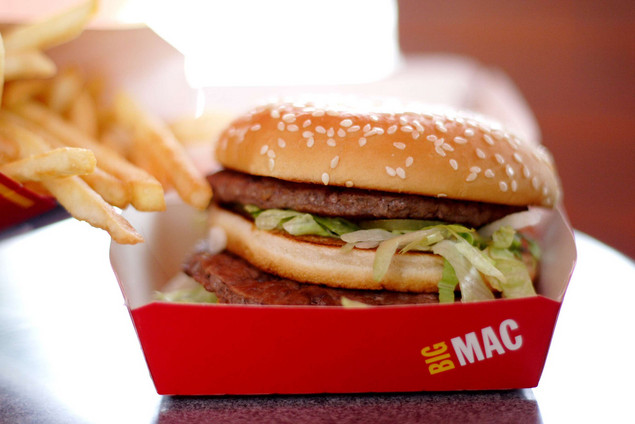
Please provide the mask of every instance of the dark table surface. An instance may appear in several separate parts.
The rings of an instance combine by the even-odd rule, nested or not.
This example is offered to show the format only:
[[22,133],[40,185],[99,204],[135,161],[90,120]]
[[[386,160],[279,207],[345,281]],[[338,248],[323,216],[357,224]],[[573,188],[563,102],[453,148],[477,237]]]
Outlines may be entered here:
[[87,231],[87,224],[68,219],[21,235],[14,235],[0,240],[0,422],[34,423],[275,422],[537,422],[634,422],[635,414],[632,409],[635,342],[631,332],[635,317],[632,300],[635,295],[635,266],[631,260],[583,233],[577,232],[578,263],[564,301],[542,378],[538,387],[522,390],[487,392],[229,397],[169,397],[156,394],[121,293],[109,263],[109,236],[99,231]]

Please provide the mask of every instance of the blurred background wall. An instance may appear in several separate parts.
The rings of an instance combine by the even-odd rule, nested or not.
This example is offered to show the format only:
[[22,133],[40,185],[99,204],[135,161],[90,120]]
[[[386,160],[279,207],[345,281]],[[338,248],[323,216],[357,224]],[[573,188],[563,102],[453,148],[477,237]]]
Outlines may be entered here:
[[533,110],[541,129],[543,142],[554,155],[563,184],[565,207],[574,227],[610,245],[635,258],[635,72],[635,1],[623,0],[501,1],[473,0],[435,1],[399,0],[399,44],[404,53],[448,52],[468,55],[488,65],[501,68],[515,82]]

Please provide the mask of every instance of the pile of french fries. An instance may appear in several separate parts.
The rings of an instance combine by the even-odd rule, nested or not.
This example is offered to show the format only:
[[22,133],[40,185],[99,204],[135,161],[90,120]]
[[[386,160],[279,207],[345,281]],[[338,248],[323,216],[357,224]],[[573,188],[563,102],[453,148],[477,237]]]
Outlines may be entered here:
[[108,105],[103,100],[103,79],[83,75],[80,69],[71,68],[58,70],[56,65],[45,53],[46,49],[68,41],[78,36],[97,11],[97,0],[91,0],[39,22],[16,26],[3,32],[0,48],[0,172],[36,191],[52,195],[73,217],[105,230],[118,243],[133,244],[143,241],[142,237],[115,209],[130,206],[142,211],[160,211],[166,208],[164,193],[173,188],[185,202],[199,209],[206,208],[213,194],[204,177],[195,167],[169,125],[142,108],[125,92],[119,92]]

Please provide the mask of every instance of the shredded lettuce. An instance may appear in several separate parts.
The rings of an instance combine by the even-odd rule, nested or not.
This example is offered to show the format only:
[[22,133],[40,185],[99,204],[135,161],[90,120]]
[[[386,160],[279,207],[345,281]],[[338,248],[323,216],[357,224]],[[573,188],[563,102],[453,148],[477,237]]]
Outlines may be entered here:
[[207,291],[203,286],[197,284],[196,286],[192,287],[183,288],[175,290],[162,292],[155,292],[155,299],[162,301],[188,303],[219,303],[215,293]]
[[455,291],[459,281],[453,268],[451,264],[445,259],[443,268],[442,277],[438,284],[439,292],[439,303],[453,303],[455,299]]
[[262,210],[252,205],[247,205],[244,210],[254,217],[256,227],[263,230],[283,230],[292,235],[315,235],[329,237],[339,237],[344,234],[358,230],[358,226],[342,218],[324,217],[317,216],[307,213],[298,212],[293,210],[273,209]]
[[509,216],[477,230],[462,225],[423,220],[393,219],[373,220],[354,223],[346,219],[320,216],[289,210],[273,209],[263,210],[254,206],[245,206],[244,210],[253,216],[257,227],[264,230],[283,230],[293,235],[315,235],[339,238],[345,243],[342,251],[348,251],[354,248],[365,249],[376,249],[373,267],[373,278],[380,282],[385,276],[395,255],[412,251],[430,251],[444,258],[444,268],[442,277],[438,285],[440,302],[453,302],[456,286],[460,288],[462,300],[466,302],[491,299],[495,297],[490,287],[501,293],[503,297],[510,298],[536,295],[528,270],[521,258],[522,249],[529,250],[536,260],[540,257],[539,247],[534,241],[516,231],[519,227],[535,224],[539,214],[523,212]]
[[465,256],[457,248],[457,241],[443,240],[433,246],[432,252],[441,256],[450,263],[455,272],[459,282],[459,287],[461,291],[461,297],[464,302],[487,300],[493,299],[494,295],[485,283],[481,275]]

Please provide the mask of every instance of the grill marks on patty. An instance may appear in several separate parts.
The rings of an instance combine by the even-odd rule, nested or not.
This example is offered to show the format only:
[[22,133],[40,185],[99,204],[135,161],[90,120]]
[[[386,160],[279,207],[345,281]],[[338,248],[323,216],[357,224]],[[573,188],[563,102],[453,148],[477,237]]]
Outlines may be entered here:
[[213,189],[215,201],[220,204],[230,204],[235,203],[255,205],[263,209],[279,208],[295,210],[325,216],[334,216],[351,219],[428,219],[456,223],[477,228],[511,213],[526,210],[524,207],[475,202],[369,190],[284,181],[269,177],[256,176],[229,170],[223,170],[207,177]]
[[208,290],[215,293],[221,303],[272,305],[308,305],[341,306],[341,298],[345,297],[351,300],[371,305],[387,305],[433,303],[438,303],[438,294],[424,293],[403,293],[399,292],[345,289],[332,288],[319,285],[301,283],[264,272],[243,259],[226,251],[217,254],[201,251],[192,255],[183,266],[184,272],[201,284]]

